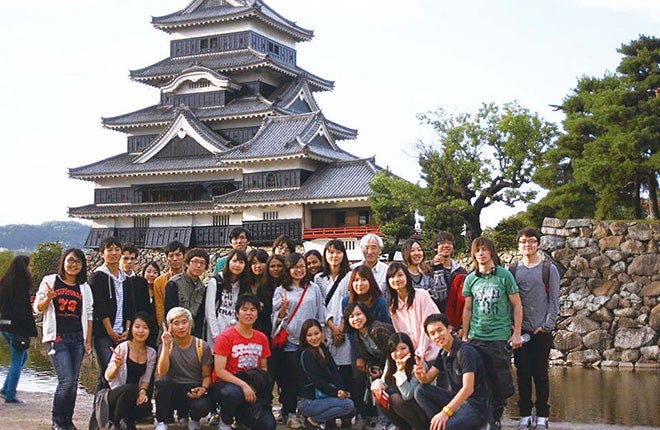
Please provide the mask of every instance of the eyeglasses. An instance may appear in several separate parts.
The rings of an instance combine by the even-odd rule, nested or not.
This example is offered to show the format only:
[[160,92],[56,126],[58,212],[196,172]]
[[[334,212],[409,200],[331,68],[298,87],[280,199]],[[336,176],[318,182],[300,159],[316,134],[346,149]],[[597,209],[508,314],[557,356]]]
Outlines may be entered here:
[[72,258],[68,258],[64,261],[68,264],[71,265],[82,265],[82,261],[78,259]]
[[536,239],[521,239],[517,242],[522,245],[527,244],[534,245],[538,243],[538,240]]
[[199,266],[204,265],[206,264],[206,260],[202,259],[191,259],[189,262],[190,265],[194,265]]

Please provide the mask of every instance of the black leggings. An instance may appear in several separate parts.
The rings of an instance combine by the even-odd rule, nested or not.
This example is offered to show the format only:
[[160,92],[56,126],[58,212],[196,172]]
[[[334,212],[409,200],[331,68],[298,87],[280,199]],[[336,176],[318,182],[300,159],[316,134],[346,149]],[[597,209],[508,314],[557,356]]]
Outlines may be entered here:
[[424,412],[414,399],[404,400],[400,393],[388,390],[389,396],[389,409],[385,409],[379,404],[377,404],[378,409],[398,428],[406,430],[413,429],[420,430],[428,428],[428,420]]
[[131,383],[129,384],[125,384],[113,389],[108,392],[108,399],[110,418],[114,425],[118,425],[122,419],[123,419],[129,428],[135,423],[136,401],[138,396],[139,390],[138,384]]

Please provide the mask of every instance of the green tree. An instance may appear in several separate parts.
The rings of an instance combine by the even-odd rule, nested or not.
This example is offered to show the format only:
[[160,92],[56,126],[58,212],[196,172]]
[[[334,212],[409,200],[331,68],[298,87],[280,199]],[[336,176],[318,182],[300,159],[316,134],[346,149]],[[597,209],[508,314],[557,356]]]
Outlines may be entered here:
[[10,263],[14,256],[13,252],[8,250],[3,250],[1,251],[0,252],[0,276],[2,276],[9,266]]
[[[370,183],[373,193],[370,198],[370,204],[376,221],[381,224],[380,230],[384,235],[392,237],[393,249],[396,250],[400,240],[407,238],[414,233],[415,219],[415,204],[419,194],[419,187],[394,175],[387,171],[381,171],[375,175]],[[394,253],[390,251],[390,257],[393,257]]]
[[498,251],[515,250],[517,249],[517,244],[515,241],[515,237],[520,230],[528,226],[525,213],[520,213],[513,216],[508,217],[500,221],[496,227],[492,228],[486,228],[483,233],[483,235],[491,239],[494,243]]
[[37,245],[36,249],[31,255],[32,274],[35,285],[38,285],[42,278],[48,274],[57,273],[59,268],[58,265],[63,250],[59,242],[45,242]]
[[530,208],[530,216],[536,219],[544,216],[571,217],[590,217],[614,219],[643,218],[642,201],[648,202],[649,217],[658,218],[657,186],[660,161],[657,151],[660,134],[660,98],[655,90],[660,86],[660,39],[641,35],[638,40],[623,45],[617,51],[624,55],[616,73],[607,73],[601,78],[585,76],[579,79],[577,86],[564,100],[562,107],[566,117],[563,123],[566,133],[558,139],[556,148],[547,152],[534,178],[535,182],[550,190],[546,197]]
[[500,107],[492,103],[483,105],[475,114],[466,113],[448,114],[442,109],[418,116],[421,121],[433,127],[438,137],[437,145],[420,143],[419,162],[426,185],[419,207],[420,213],[427,219],[436,217],[440,214],[460,218],[466,229],[466,244],[482,233],[480,218],[482,210],[499,201],[512,207],[516,202],[530,202],[537,193],[524,187],[529,184],[542,154],[554,145],[554,140],[558,133],[555,125],[543,120],[536,114],[512,101]]

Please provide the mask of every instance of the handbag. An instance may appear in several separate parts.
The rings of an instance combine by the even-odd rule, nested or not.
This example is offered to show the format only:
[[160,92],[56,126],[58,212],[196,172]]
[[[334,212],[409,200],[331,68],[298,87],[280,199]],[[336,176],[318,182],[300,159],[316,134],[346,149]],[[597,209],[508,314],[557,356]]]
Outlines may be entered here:
[[273,348],[278,349],[283,349],[286,344],[287,339],[288,335],[286,322],[294,318],[294,316],[303,300],[308,287],[308,283],[304,288],[299,301],[291,314],[287,319],[282,321],[279,326],[275,334],[272,338],[271,344]]
[[18,350],[22,351],[27,350],[30,346],[30,337],[22,336],[23,335],[14,334],[13,338],[12,339],[12,347]]

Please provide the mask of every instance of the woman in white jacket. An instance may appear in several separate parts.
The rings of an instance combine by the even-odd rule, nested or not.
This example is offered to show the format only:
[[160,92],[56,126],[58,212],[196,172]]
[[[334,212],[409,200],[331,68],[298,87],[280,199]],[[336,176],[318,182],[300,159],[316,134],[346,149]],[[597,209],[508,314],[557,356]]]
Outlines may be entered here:
[[154,349],[145,345],[150,333],[154,330],[152,317],[145,312],[138,312],[134,315],[128,334],[128,340],[119,344],[113,351],[113,356],[105,372],[105,378],[108,382],[110,389],[108,395],[109,417],[115,429],[121,429],[121,422],[123,419],[126,430],[135,430],[135,418],[136,407],[149,402],[148,394],[148,388],[155,365],[157,353]]
[[72,421],[78,386],[78,382],[83,353],[90,354],[92,349],[93,298],[90,287],[86,282],[87,266],[84,253],[79,249],[70,248],[64,252],[59,264],[58,274],[46,275],[41,282],[34,301],[34,310],[39,313],[44,313],[42,342],[48,343],[48,355],[58,378],[58,383],[54,395],[52,413],[52,430],[75,428]]

